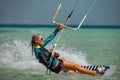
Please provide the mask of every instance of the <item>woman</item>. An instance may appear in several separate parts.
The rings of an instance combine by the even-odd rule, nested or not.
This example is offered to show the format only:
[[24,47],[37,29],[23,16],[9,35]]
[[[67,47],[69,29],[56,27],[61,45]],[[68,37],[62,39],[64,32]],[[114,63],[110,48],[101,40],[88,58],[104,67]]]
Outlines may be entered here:
[[63,28],[64,28],[64,25],[63,24],[59,24],[58,26],[52,34],[50,34],[50,36],[43,41],[43,38],[41,34],[34,34],[32,37],[31,44],[32,50],[32,54],[34,51],[35,55],[35,56],[39,62],[43,64],[45,67],[46,65],[46,68],[51,70],[52,72],[59,73],[60,71],[69,70],[76,71],[87,74],[93,75],[97,75],[98,73],[98,71],[89,70],[82,67],[77,64],[73,63],[68,61],[63,58],[59,58],[59,54],[54,51],[54,49],[51,49],[49,52],[45,47],[49,42],[53,40],[59,31]]

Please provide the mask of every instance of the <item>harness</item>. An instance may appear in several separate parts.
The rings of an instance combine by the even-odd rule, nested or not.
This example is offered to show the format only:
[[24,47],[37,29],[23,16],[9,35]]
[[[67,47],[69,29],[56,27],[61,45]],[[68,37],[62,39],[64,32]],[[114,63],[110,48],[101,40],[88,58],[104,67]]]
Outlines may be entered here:
[[48,69],[52,68],[52,66],[56,65],[56,64],[58,60],[55,56],[51,54],[48,50],[43,47],[37,46],[36,45],[34,49],[35,51],[35,56],[39,61],[39,62],[44,64],[41,60],[39,56],[37,55],[42,54],[43,54],[45,58],[49,64],[48,66],[46,65],[45,65]]

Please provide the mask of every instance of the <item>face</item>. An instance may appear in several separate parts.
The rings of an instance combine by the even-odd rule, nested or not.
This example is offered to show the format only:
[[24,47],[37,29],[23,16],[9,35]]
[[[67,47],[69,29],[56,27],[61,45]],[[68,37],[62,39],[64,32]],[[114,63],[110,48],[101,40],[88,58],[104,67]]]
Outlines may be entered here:
[[43,41],[43,39],[41,35],[37,35],[35,39],[34,40],[36,45],[37,45],[41,46]]

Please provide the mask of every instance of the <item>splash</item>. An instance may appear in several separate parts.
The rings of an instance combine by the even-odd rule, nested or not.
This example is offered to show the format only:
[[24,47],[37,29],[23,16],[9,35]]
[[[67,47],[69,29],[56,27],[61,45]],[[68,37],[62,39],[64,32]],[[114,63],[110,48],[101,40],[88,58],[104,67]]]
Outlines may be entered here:
[[[0,47],[0,67],[8,68],[23,69],[38,69],[40,68],[44,69],[46,68],[42,66],[44,65],[39,64],[37,60],[36,60],[34,56],[32,56],[31,51],[31,50],[32,49],[28,48],[29,42],[20,40],[13,40],[13,42],[11,43],[7,42],[3,43]],[[61,57],[63,57],[67,59],[69,61],[82,65],[88,64],[86,60],[86,56],[84,55],[80,52],[71,51],[64,49],[56,49],[56,51],[60,53]]]
[[[0,47],[1,52],[0,53],[0,59],[1,57],[0,63],[0,67],[9,68],[26,69],[29,68],[35,68],[39,66],[36,61],[33,57],[32,55],[31,57],[31,51],[29,47],[28,49],[28,42],[26,41],[16,40],[15,39],[11,45],[8,41],[8,43],[3,43]],[[35,65],[37,66],[34,66]]]
[[82,52],[78,52],[71,49],[57,49],[59,50],[55,50],[58,51],[60,53],[61,57],[62,57],[71,62],[73,62],[80,65],[88,65],[90,63],[87,62],[86,55],[85,56]]

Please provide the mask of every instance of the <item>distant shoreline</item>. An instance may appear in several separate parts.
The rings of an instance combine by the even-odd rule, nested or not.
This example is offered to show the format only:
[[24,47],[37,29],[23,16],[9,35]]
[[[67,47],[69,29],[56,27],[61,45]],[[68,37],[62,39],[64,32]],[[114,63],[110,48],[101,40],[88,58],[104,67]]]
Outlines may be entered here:
[[[44,28],[42,27],[47,28],[52,28],[57,26],[55,25],[37,25],[31,24],[33,25],[21,24],[0,24],[0,28]],[[120,26],[112,25],[84,25],[79,28],[105,28],[108,29],[106,28],[118,29],[119,28],[120,30]],[[69,26],[74,28],[78,26],[79,25],[69,25]]]

